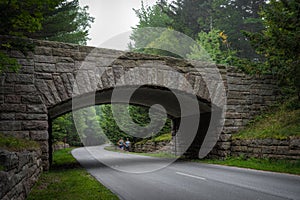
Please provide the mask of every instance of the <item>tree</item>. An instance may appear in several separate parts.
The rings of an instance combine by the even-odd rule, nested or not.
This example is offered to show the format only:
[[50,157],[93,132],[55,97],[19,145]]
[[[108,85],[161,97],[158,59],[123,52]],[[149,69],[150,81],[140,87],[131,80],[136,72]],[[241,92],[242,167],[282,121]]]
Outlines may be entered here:
[[300,55],[299,43],[300,39],[300,2],[297,0],[270,0],[267,6],[262,9],[260,13],[265,29],[259,32],[245,32],[246,36],[250,39],[257,52],[266,58],[265,67],[266,65],[266,71],[275,74],[282,85],[293,87],[298,93],[298,97],[300,100],[300,71],[299,67]]
[[73,146],[81,146],[82,144],[81,142],[74,123],[72,113],[68,113],[59,117],[58,117],[52,121],[52,142],[65,141],[65,138],[67,143]]
[[136,15],[139,19],[139,23],[136,28],[134,26],[133,31],[130,37],[130,39],[135,42],[128,45],[131,50],[141,51],[142,52],[145,47],[155,39],[159,37],[161,33],[160,31],[156,31],[155,29],[145,29],[147,30],[147,34],[145,34],[145,30],[143,30],[144,28],[151,27],[163,27],[167,28],[169,24],[170,24],[172,20],[162,11],[165,9],[167,9],[167,7],[163,7],[156,5],[152,7],[148,6],[145,6],[142,1],[142,5],[141,9],[135,10],[134,8],[134,11]]
[[[167,16],[173,20],[168,25],[175,30],[185,34],[194,39],[195,39],[200,31],[209,31],[211,20],[211,0],[180,0],[172,1],[169,5],[166,0],[161,0],[157,5],[167,7],[169,8],[163,10],[167,15]],[[200,20],[203,23],[199,23]]]
[[[135,28],[131,39],[134,41],[134,47],[145,47],[149,48],[149,44],[158,38],[167,38],[160,32],[150,31],[146,34],[140,29],[151,26],[156,27],[158,26],[168,28],[185,34],[196,40],[199,40],[198,35],[201,32],[203,36],[208,33],[214,30],[219,30],[225,32],[228,37],[227,40],[227,47],[230,43],[230,48],[237,58],[231,59],[231,64],[244,66],[245,62],[244,59],[255,60],[261,60],[262,56],[257,55],[251,46],[249,40],[242,33],[242,31],[258,31],[263,29],[261,19],[258,14],[259,8],[265,5],[265,0],[189,0],[175,0],[169,3],[165,0],[160,0],[152,7],[143,7],[139,10],[135,11],[140,20],[139,25]],[[224,54],[228,54],[228,49],[225,45],[221,45],[220,49]],[[164,56],[165,52],[157,52]],[[233,57],[232,53],[229,57]]]
[[43,19],[43,10],[54,10],[56,5],[60,1],[56,0],[47,0],[43,1],[35,0],[20,1],[14,0],[2,0],[0,3],[0,8],[1,12],[0,17],[0,22],[1,26],[0,33],[1,36],[8,36],[19,37],[17,38],[1,38],[0,45],[0,50],[2,50],[0,53],[0,74],[4,71],[16,71],[19,67],[19,66],[16,60],[9,57],[6,52],[13,50],[19,50],[26,54],[26,51],[32,50],[32,46],[25,41],[19,38],[25,38],[27,33],[32,33],[41,29],[42,27],[41,22]]
[[23,37],[27,33],[32,33],[41,29],[42,27],[41,21],[43,20],[43,11],[48,10],[54,10],[60,0],[47,0],[43,1],[35,0],[20,1],[14,0],[2,0],[0,3],[1,14],[0,21],[1,24],[0,35],[7,35]]
[[27,51],[33,50],[33,45],[28,40],[24,40],[24,38],[28,38],[44,39],[81,44],[86,44],[88,33],[88,29],[93,21],[93,19],[87,12],[88,7],[80,8],[77,0],[70,1],[66,0],[46,0],[42,1],[38,0],[28,0],[24,1],[12,0],[2,0],[0,3],[0,8],[1,12],[0,17],[0,25],[1,23],[0,35],[11,36],[5,38],[1,37],[0,50],[0,74],[4,71],[15,71],[20,67],[15,59],[9,58],[9,51],[14,50],[18,50],[22,52],[26,55]]
[[103,144],[107,142],[106,137],[103,132],[100,126],[99,125],[100,118],[97,114],[96,108],[94,107],[86,107],[88,108],[83,108],[74,112],[73,111],[74,122],[75,120],[76,129],[84,145],[88,146],[95,145]]
[[41,21],[42,29],[39,30],[33,33],[28,33],[28,37],[32,38],[49,40],[62,42],[73,43],[77,44],[86,45],[86,41],[88,40],[88,30],[93,22],[95,18],[89,16],[88,10],[88,6],[81,8],[78,0],[69,1],[63,0],[65,1],[60,2],[54,10],[45,10],[43,20]]
[[239,58],[244,58],[252,60],[260,60],[263,58],[257,54],[256,54],[249,41],[242,32],[245,31],[257,32],[262,30],[263,26],[262,21],[258,13],[260,8],[265,5],[266,0],[214,0],[212,4],[212,10],[213,8],[212,16],[213,20],[212,21],[214,28],[224,31],[228,36],[228,41],[231,45],[231,48],[235,50]]
[[[118,140],[122,137],[123,138],[129,138],[133,143],[141,140],[144,138],[135,137],[126,133],[131,133],[136,131],[134,126],[131,124],[124,124],[125,120],[120,122],[122,127],[126,130],[121,130],[117,124],[113,115],[112,109],[110,104],[106,104],[108,105],[103,105],[99,106],[100,108],[97,113],[99,113],[100,119],[100,125],[108,139],[115,144],[116,144]],[[142,127],[144,127],[150,123],[150,119],[148,115],[149,109],[145,107],[130,105],[131,106],[121,105],[130,115],[134,123]],[[160,135],[164,133],[171,133],[171,120],[167,119],[166,123],[161,130],[157,133],[153,133],[153,135],[149,135],[148,137]],[[127,116],[120,112],[118,117],[123,118]],[[159,114],[157,113],[153,120],[159,120]]]
[[[221,31],[216,29],[212,29],[211,31],[207,33],[203,31],[198,34],[197,43],[198,45],[191,47],[192,51],[188,56],[188,58],[198,60],[214,62],[220,64],[231,64],[235,52],[231,50],[227,40],[227,35],[223,32]],[[226,50],[221,50],[224,49]]]

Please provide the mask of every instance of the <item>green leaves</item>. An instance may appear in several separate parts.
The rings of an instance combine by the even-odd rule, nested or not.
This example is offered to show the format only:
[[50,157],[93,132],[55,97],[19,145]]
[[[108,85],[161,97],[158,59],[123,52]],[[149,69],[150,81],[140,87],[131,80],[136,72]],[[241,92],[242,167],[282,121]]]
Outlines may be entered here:
[[282,85],[294,87],[297,91],[300,99],[300,72],[299,68],[300,52],[299,48],[300,34],[300,25],[299,18],[300,2],[296,0],[285,1],[281,0],[282,1],[271,0],[268,5],[261,10],[260,15],[263,21],[266,30],[259,32],[247,32],[246,34],[250,39],[257,52],[266,58],[266,65],[271,72],[277,77]]
[[[144,138],[136,138],[131,135],[128,135],[132,132],[135,132],[134,128],[135,127],[128,124],[122,124],[122,127],[125,127],[126,130],[121,130],[117,124],[114,118],[112,111],[111,105],[107,104],[108,105],[103,105],[99,106],[101,112],[100,117],[100,123],[101,127],[106,135],[110,141],[116,144],[120,137],[127,138],[132,142],[137,142]],[[131,117],[133,122],[140,126],[144,127],[150,123],[150,119],[148,115],[148,108],[139,106],[135,106],[131,105],[127,107],[124,104],[124,108],[127,109]],[[153,136],[157,136],[161,135],[165,133],[170,133],[171,131],[171,120],[169,119],[168,118],[163,128],[161,129],[159,133],[153,133],[152,137]],[[158,113],[152,120],[158,120],[160,116]],[[122,115],[122,113],[119,113],[119,117],[122,119],[127,115]],[[123,123],[121,119],[121,123]]]
[[[66,1],[68,0],[28,0],[24,1],[16,0],[2,0],[0,3],[0,25],[1,23],[0,35],[5,36],[15,36],[19,38],[28,38],[41,39],[80,44],[84,45],[88,39],[88,30],[94,18],[90,17],[87,11],[88,7],[80,8],[78,0]],[[13,50],[20,50],[24,53],[27,46],[24,42],[20,45],[13,41],[17,39],[14,37],[5,41],[1,41],[0,50],[8,51]],[[0,69],[0,73],[10,69],[14,72],[17,67],[16,63],[15,59],[9,59],[9,56],[1,52]]]
[[[207,33],[201,31],[198,35],[197,41],[198,45],[191,47],[192,51],[188,56],[189,59],[193,59],[198,60],[210,62],[215,62],[219,64],[231,64],[232,60],[232,58],[235,54],[235,52],[229,49],[229,45],[227,42],[227,35],[223,32],[219,30],[215,29],[214,29]],[[221,50],[224,49],[226,50]]]

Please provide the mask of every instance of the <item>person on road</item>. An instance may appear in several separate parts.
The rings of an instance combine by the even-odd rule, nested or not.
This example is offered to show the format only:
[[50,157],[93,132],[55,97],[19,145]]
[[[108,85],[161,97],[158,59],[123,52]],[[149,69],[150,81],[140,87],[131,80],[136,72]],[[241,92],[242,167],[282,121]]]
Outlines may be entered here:
[[120,138],[119,142],[118,140],[118,145],[121,150],[124,150],[124,142],[123,138]]
[[125,150],[128,151],[130,150],[130,142],[128,138],[127,137],[125,144]]

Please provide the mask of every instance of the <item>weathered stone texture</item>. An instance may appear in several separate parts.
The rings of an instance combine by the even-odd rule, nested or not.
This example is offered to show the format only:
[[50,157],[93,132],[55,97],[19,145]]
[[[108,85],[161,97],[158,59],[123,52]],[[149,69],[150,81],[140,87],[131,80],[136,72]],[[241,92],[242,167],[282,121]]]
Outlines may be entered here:
[[147,141],[146,143],[140,144],[135,144],[131,149],[131,151],[142,153],[142,152],[146,153],[153,152],[164,152],[176,155],[174,142],[173,140],[171,141],[167,141],[157,142]]
[[42,171],[41,151],[34,151],[14,152],[10,152],[6,150],[0,150],[0,165],[3,169],[0,170],[0,199],[4,200],[19,199],[26,199],[26,198],[39,176]]
[[295,137],[291,137],[285,140],[273,139],[258,139],[240,140],[238,139],[232,140],[231,149],[231,155],[237,156],[242,155],[246,156],[247,157],[266,158],[287,159],[300,159],[300,138]]

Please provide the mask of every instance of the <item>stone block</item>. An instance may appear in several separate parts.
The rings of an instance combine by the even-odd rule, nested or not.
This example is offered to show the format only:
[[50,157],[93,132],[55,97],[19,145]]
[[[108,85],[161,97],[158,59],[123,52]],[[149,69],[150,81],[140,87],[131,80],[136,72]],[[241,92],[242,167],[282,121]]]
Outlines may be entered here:
[[61,77],[62,81],[66,91],[68,97],[71,97],[73,92],[73,88],[72,85],[74,81],[74,77],[72,73],[62,73],[60,77]]
[[299,150],[290,149],[288,153],[289,155],[294,156],[300,156],[300,150],[298,149]]
[[49,80],[42,80],[38,79],[37,81],[36,79],[36,86],[39,91],[43,94],[45,98],[43,98],[47,101],[45,103],[48,105],[54,105],[55,103],[55,102],[54,98],[50,92],[50,83],[51,85],[54,83],[51,84],[52,81],[50,79],[49,82],[45,82]]
[[74,53],[74,51],[66,49],[60,48],[53,48],[53,55],[56,56],[68,57],[72,57]]
[[56,87],[60,97],[62,100],[66,100],[68,97],[68,95],[65,88],[62,80],[60,76],[54,76],[53,79],[54,83]]
[[19,121],[0,121],[0,131],[15,131],[13,130],[19,131],[17,130],[22,130],[21,127],[21,122]]
[[250,87],[249,89],[249,85],[233,84],[228,83],[228,89],[231,91],[239,91],[244,92],[249,91]]
[[22,51],[13,50],[9,52],[9,56],[15,58],[24,58],[27,57],[23,54],[25,53],[20,52]]
[[18,166],[18,158],[19,160],[17,153],[11,152],[4,150],[0,150],[0,164],[6,168],[8,172],[9,171],[12,170]]
[[48,121],[36,121],[32,120],[30,121],[23,121],[22,124],[22,129],[25,130],[47,130],[48,128]]
[[37,91],[35,85],[15,85],[15,92],[18,93],[23,94],[21,93],[29,94],[27,93],[32,93]]
[[29,161],[30,154],[29,156],[28,153],[24,154],[25,153],[19,153],[18,160],[19,161],[18,166],[18,171],[21,171],[21,174],[23,171],[24,175],[23,173],[22,177],[25,177],[29,175],[26,171],[24,174],[25,168],[24,166],[29,163],[30,159]]
[[[114,74],[111,68],[110,68],[106,70],[103,74],[101,78],[101,81],[104,88],[109,88],[114,86],[115,84],[114,79],[115,81]],[[134,79],[135,79],[135,77],[131,77]]]
[[55,59],[56,59],[56,63],[74,63],[74,59],[70,57],[66,57],[56,56]]
[[285,155],[289,153],[289,147],[287,146],[277,146],[276,154],[278,154]]
[[18,74],[10,73],[6,76],[5,80],[7,83],[22,84],[33,84],[34,82],[34,78],[33,74]]
[[74,63],[57,63],[56,66],[57,72],[62,73],[71,72],[75,71],[75,67]]
[[262,151],[263,150],[259,147],[254,147],[252,152],[256,154],[260,154]]
[[34,72],[34,67],[32,62],[32,66],[22,65],[23,66],[19,69],[18,73],[27,74],[33,74]]
[[29,131],[1,131],[2,134],[9,136],[16,137],[16,138],[29,139]]
[[14,120],[15,118],[15,113],[5,113],[1,112],[0,115],[0,120]]
[[291,149],[299,149],[300,151],[300,138],[290,138],[290,145],[289,145]]
[[0,94],[14,94],[15,90],[14,91],[14,86],[12,85],[7,85],[7,84],[4,86],[0,85]]
[[52,73],[35,73],[35,78],[38,79],[49,79],[47,80],[52,79]]
[[6,95],[5,98],[4,102],[5,101],[7,103],[17,103],[15,104],[21,103],[21,96],[17,95]]
[[231,146],[231,142],[218,142],[217,145],[218,148],[224,150],[229,150]]
[[42,55],[51,56],[52,54],[52,48],[50,47],[46,47],[36,46],[34,50],[34,53],[37,55]]
[[43,103],[41,98],[40,95],[22,95],[22,103],[27,104],[39,104]]
[[49,154],[48,156],[49,148],[49,144],[48,140],[44,141],[38,141],[38,142],[40,146],[40,150],[41,148],[42,154],[43,156],[48,158]]
[[49,63],[35,63],[35,72],[51,73],[55,73],[56,71],[56,69],[55,64]]
[[48,120],[48,116],[47,114],[43,114],[27,113],[16,113],[15,115],[15,119],[20,120]]
[[44,130],[46,131],[30,131],[30,137],[32,140],[39,141],[43,141],[48,140],[49,136],[48,131]]
[[35,63],[53,63],[51,64],[55,63],[56,60],[55,59],[53,56],[41,55],[34,55],[34,59]]
[[241,140],[237,139],[233,139],[231,142],[233,146],[240,146],[241,144]]
[[226,142],[230,140],[231,138],[231,134],[224,134],[222,133],[219,138],[220,141]]
[[38,105],[40,104],[36,104],[34,105],[27,105],[26,108],[26,112],[31,113],[47,113],[47,107],[44,105],[42,104]]
[[263,145],[267,146],[272,144],[272,139],[258,139],[257,142],[258,145]]
[[275,154],[276,152],[276,146],[262,146],[262,153],[265,154]]

